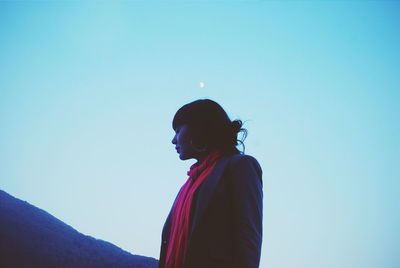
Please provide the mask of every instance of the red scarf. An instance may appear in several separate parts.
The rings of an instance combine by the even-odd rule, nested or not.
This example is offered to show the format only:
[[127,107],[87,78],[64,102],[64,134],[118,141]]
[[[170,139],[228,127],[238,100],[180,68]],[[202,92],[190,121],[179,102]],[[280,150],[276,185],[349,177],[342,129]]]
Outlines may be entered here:
[[207,156],[201,164],[196,163],[192,165],[187,173],[189,177],[185,184],[182,187],[179,193],[176,201],[173,207],[172,216],[172,221],[169,240],[166,257],[166,268],[183,268],[184,261],[191,223],[190,220],[190,214],[194,195],[197,189],[212,171],[221,155],[220,151],[213,151]]

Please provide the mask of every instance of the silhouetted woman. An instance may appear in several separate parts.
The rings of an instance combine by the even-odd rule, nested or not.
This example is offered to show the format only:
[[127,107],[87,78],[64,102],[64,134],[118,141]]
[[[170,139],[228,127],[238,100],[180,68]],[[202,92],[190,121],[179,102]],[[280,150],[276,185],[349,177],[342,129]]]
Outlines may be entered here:
[[198,161],[191,166],[187,174],[189,178],[179,191],[163,229],[159,268],[222,268],[226,267],[245,268],[258,267],[261,253],[262,231],[262,172],[260,166],[255,158],[241,153],[236,147],[238,145],[237,134],[241,131],[245,131],[240,120],[231,121],[221,106],[212,100],[204,99],[189,103],[180,108],[175,115],[172,124],[176,133],[172,140],[181,160],[194,158]]

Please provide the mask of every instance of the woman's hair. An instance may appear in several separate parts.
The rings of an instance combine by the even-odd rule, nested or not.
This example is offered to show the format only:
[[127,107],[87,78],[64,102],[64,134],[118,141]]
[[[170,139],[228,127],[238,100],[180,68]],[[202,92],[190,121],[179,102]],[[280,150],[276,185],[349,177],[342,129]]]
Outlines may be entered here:
[[[242,120],[237,120],[231,121],[222,107],[217,103],[209,99],[199,99],[183,106],[177,111],[173,119],[172,126],[175,131],[178,126],[186,124],[188,125],[192,135],[192,140],[194,144],[205,147],[208,149],[217,149],[221,150],[223,154],[231,154],[244,153],[244,146],[243,141],[247,135],[247,130],[242,127]],[[243,148],[243,152],[239,151],[236,147],[240,143]],[[241,141],[237,137],[239,132],[243,133]]]

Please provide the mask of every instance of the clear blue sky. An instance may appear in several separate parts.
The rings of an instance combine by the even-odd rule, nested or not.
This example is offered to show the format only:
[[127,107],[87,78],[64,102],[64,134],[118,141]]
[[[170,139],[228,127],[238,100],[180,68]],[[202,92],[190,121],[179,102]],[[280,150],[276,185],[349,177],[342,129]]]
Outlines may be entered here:
[[[0,188],[47,211],[82,232],[111,242],[133,253],[158,258],[161,229],[177,192],[186,179],[186,171],[194,161],[180,161],[171,142],[173,135],[171,120],[176,110],[185,103],[200,98],[210,98],[219,101],[233,119],[242,118],[249,132],[245,151],[259,160],[264,172],[264,235],[261,267],[282,268],[398,268],[400,263],[400,167],[399,162],[400,144],[399,125],[400,103],[400,4],[395,1],[128,1],[121,2],[93,1],[0,2]],[[205,88],[199,87],[199,82],[205,82]]]

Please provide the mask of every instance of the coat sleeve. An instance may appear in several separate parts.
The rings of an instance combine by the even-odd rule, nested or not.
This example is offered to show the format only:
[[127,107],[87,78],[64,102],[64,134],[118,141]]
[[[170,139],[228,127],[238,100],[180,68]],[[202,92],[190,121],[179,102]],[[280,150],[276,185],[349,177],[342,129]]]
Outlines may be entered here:
[[256,159],[250,156],[244,155],[239,155],[230,162],[231,189],[233,209],[234,258],[232,268],[258,268],[261,254],[262,234],[262,202],[263,198],[262,183],[262,171],[260,166]]

